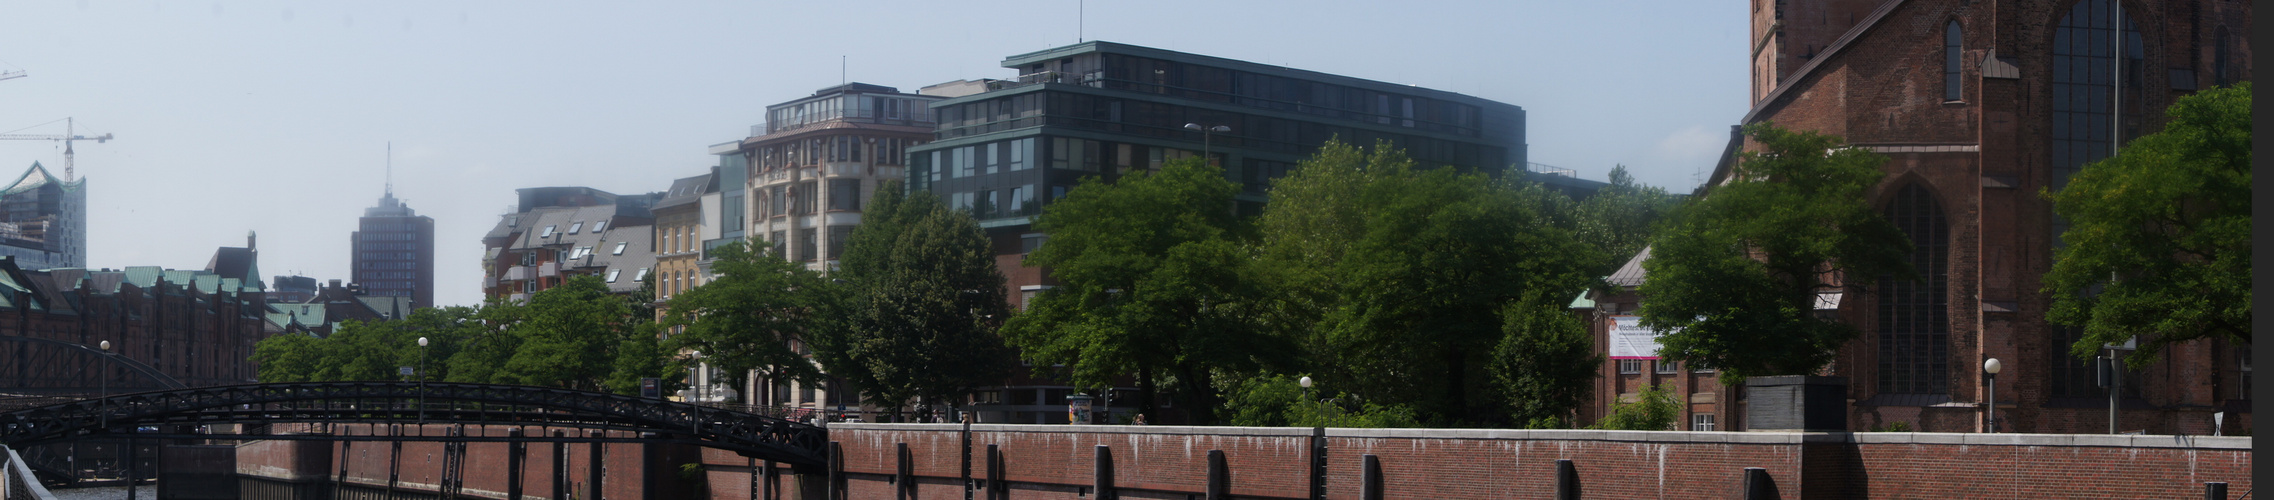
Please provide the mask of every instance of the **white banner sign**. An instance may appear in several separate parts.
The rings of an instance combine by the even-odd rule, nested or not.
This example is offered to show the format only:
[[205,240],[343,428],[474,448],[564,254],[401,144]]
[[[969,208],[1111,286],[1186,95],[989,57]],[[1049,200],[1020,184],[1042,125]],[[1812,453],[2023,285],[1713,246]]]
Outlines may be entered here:
[[1609,331],[1610,359],[1658,359],[1660,346],[1657,340],[1658,333],[1640,325],[1639,316],[1623,315],[1611,317],[1613,324]]

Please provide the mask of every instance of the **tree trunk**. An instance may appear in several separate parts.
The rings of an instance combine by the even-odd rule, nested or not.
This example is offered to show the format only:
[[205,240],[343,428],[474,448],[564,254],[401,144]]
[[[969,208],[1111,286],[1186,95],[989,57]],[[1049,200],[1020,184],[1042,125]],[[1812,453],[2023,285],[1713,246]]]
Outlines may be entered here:
[[1190,420],[1187,424],[1198,425],[1216,425],[1220,424],[1213,410],[1218,406],[1208,371],[1204,367],[1186,366],[1180,370],[1180,381],[1184,386],[1184,400]]
[[[1155,402],[1157,397],[1157,388],[1154,382],[1151,365],[1142,365],[1138,377],[1138,383],[1141,390],[1138,403],[1140,414],[1144,416],[1148,422],[1159,422],[1161,417],[1157,413]],[[1108,396],[1110,394],[1112,384],[1108,384]],[[1108,415],[1110,415],[1110,408],[1108,408]]]

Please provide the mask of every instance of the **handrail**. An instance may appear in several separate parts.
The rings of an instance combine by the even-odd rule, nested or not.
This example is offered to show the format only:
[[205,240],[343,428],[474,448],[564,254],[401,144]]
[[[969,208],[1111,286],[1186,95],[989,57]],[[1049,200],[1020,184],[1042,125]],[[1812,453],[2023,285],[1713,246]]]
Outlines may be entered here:
[[0,459],[0,477],[0,500],[56,500],[55,496],[41,484],[16,451],[4,445],[0,445],[0,450],[7,452]]

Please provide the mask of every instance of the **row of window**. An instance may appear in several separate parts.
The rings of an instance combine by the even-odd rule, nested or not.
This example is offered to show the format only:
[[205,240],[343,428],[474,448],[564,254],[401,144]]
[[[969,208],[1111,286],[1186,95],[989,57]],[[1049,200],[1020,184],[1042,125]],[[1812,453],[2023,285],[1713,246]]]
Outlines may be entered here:
[[396,261],[380,262],[364,261],[359,264],[359,269],[375,270],[394,269],[419,269],[419,263],[415,262]]
[[[1618,374],[1641,374],[1644,360],[1640,359],[1618,359],[1617,364]],[[1654,364],[1654,374],[1676,374],[1680,372],[1680,362],[1663,360],[1657,360]],[[1709,367],[1701,366],[1694,366],[1692,373],[1712,373],[1716,371]]]
[[403,271],[367,271],[356,273],[357,281],[362,281],[382,279],[416,279],[415,272]]
[[356,245],[359,250],[370,250],[374,251],[395,250],[417,250],[421,248],[418,244],[412,243],[392,243],[375,242],[371,243],[363,243]]
[[1286,111],[1442,132],[1467,137],[1479,137],[1479,110],[1477,106],[1361,88],[1171,61],[1117,54],[1104,54],[1102,79],[1094,84],[1104,88],[1170,95],[1183,98]]
[[418,241],[418,233],[412,232],[362,232],[360,231],[356,233],[356,238],[361,241]]
[[[759,218],[780,215],[806,215],[814,213],[813,209],[819,202],[812,193],[819,187],[816,181],[771,186],[756,190],[759,201],[756,205],[760,208]],[[828,179],[828,211],[856,211],[861,209],[862,179]]]
[[931,123],[929,103],[937,98],[930,97],[852,94],[773,107],[768,112],[767,133],[797,129],[831,120],[846,119],[861,119],[878,122],[920,126]]
[[[579,220],[573,222],[565,233],[560,234],[578,234],[584,229],[585,221]],[[557,225],[549,225],[542,229],[539,238],[553,237],[560,226]],[[592,222],[591,232],[594,234],[602,233],[605,229],[607,224],[606,220]]]
[[361,260],[411,260],[415,259],[415,253],[411,252],[359,252],[358,255]]
[[837,135],[782,142],[761,146],[755,150],[755,157],[751,163],[755,170],[764,171],[793,166],[815,166],[823,162],[862,162],[864,157],[871,157],[876,165],[901,165],[907,147],[922,144],[922,140],[897,137],[866,137],[854,135]]
[[[954,106],[978,111],[995,110],[991,116],[1002,120],[943,122],[937,132],[939,138],[963,137],[1046,124],[1112,133],[1174,140],[1211,142],[1216,145],[1307,156],[1331,138],[1366,147],[1385,140],[1407,151],[1408,155],[1423,164],[1497,168],[1506,159],[1506,149],[1501,147],[1328,123],[1221,111],[1136,100],[1061,92],[1048,94],[1046,103],[1035,99],[1040,94],[1026,94]],[[1202,133],[1185,128],[1186,124],[1224,125],[1231,130],[1202,137]],[[1030,109],[1026,106],[1048,104],[1044,109]]]

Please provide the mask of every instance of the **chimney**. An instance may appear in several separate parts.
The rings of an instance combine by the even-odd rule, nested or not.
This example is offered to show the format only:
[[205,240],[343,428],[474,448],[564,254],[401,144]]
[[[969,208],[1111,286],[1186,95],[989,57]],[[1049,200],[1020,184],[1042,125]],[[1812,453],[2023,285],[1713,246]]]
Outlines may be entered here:
[[253,231],[248,231],[247,242],[247,249],[252,250],[257,249],[257,234]]

